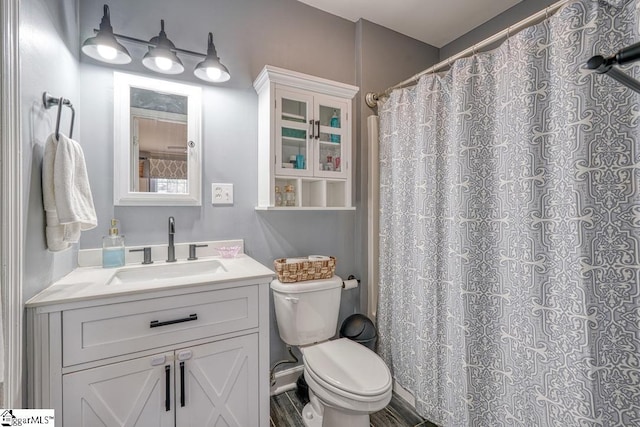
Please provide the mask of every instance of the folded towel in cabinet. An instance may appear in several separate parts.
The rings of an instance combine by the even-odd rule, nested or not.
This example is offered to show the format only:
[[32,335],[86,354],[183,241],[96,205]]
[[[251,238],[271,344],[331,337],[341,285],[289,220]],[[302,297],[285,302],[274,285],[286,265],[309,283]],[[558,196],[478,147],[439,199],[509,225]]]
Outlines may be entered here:
[[60,133],[57,139],[54,133],[48,138],[45,147],[42,175],[43,201],[46,221],[46,238],[49,251],[59,251],[68,248],[70,244],[79,241],[80,231],[89,230],[97,226],[97,219],[89,183],[83,151],[80,144]]

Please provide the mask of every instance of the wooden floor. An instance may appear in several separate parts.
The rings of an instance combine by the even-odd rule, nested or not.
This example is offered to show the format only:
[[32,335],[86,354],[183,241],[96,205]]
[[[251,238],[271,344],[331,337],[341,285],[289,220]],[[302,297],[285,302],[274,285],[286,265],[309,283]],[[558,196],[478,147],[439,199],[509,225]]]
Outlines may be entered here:
[[[371,414],[370,419],[370,427],[438,427],[435,425],[425,420],[417,414],[405,401],[394,394],[389,405],[381,411]],[[271,423],[272,427],[304,427],[301,415],[302,409],[307,402],[302,400],[296,391],[293,390],[271,397],[270,403]]]

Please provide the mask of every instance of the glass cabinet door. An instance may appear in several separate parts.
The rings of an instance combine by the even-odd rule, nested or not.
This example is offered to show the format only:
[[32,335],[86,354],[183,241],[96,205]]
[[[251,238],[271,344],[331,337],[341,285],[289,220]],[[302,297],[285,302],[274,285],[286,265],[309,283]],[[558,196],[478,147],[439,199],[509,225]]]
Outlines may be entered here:
[[309,176],[313,175],[312,162],[313,153],[311,149],[312,138],[310,134],[313,124],[312,111],[313,97],[307,94],[290,91],[276,90],[276,171],[276,175],[299,176]]
[[316,160],[314,167],[316,176],[340,178],[347,178],[348,153],[346,147],[350,146],[347,141],[348,136],[347,119],[347,104],[331,97],[325,97],[315,96],[315,109],[314,113],[315,119],[314,138],[315,136],[314,156]]

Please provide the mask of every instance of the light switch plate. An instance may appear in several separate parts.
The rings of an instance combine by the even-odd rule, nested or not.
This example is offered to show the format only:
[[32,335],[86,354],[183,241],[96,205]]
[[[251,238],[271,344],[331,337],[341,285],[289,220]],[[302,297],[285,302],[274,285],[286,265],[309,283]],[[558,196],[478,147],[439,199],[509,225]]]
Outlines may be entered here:
[[220,205],[233,204],[233,184],[229,183],[212,183],[212,205]]

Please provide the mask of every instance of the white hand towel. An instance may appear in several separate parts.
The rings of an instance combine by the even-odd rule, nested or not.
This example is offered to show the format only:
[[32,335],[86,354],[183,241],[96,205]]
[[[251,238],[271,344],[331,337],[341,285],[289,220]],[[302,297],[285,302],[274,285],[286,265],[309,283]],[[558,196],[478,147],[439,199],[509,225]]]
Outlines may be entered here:
[[97,227],[97,219],[90,189],[82,147],[75,141],[61,134],[58,141],[53,133],[46,142],[43,163],[43,198],[46,220],[46,235],[48,248],[52,251],[59,251],[68,248],[70,243],[78,242],[81,231]]

